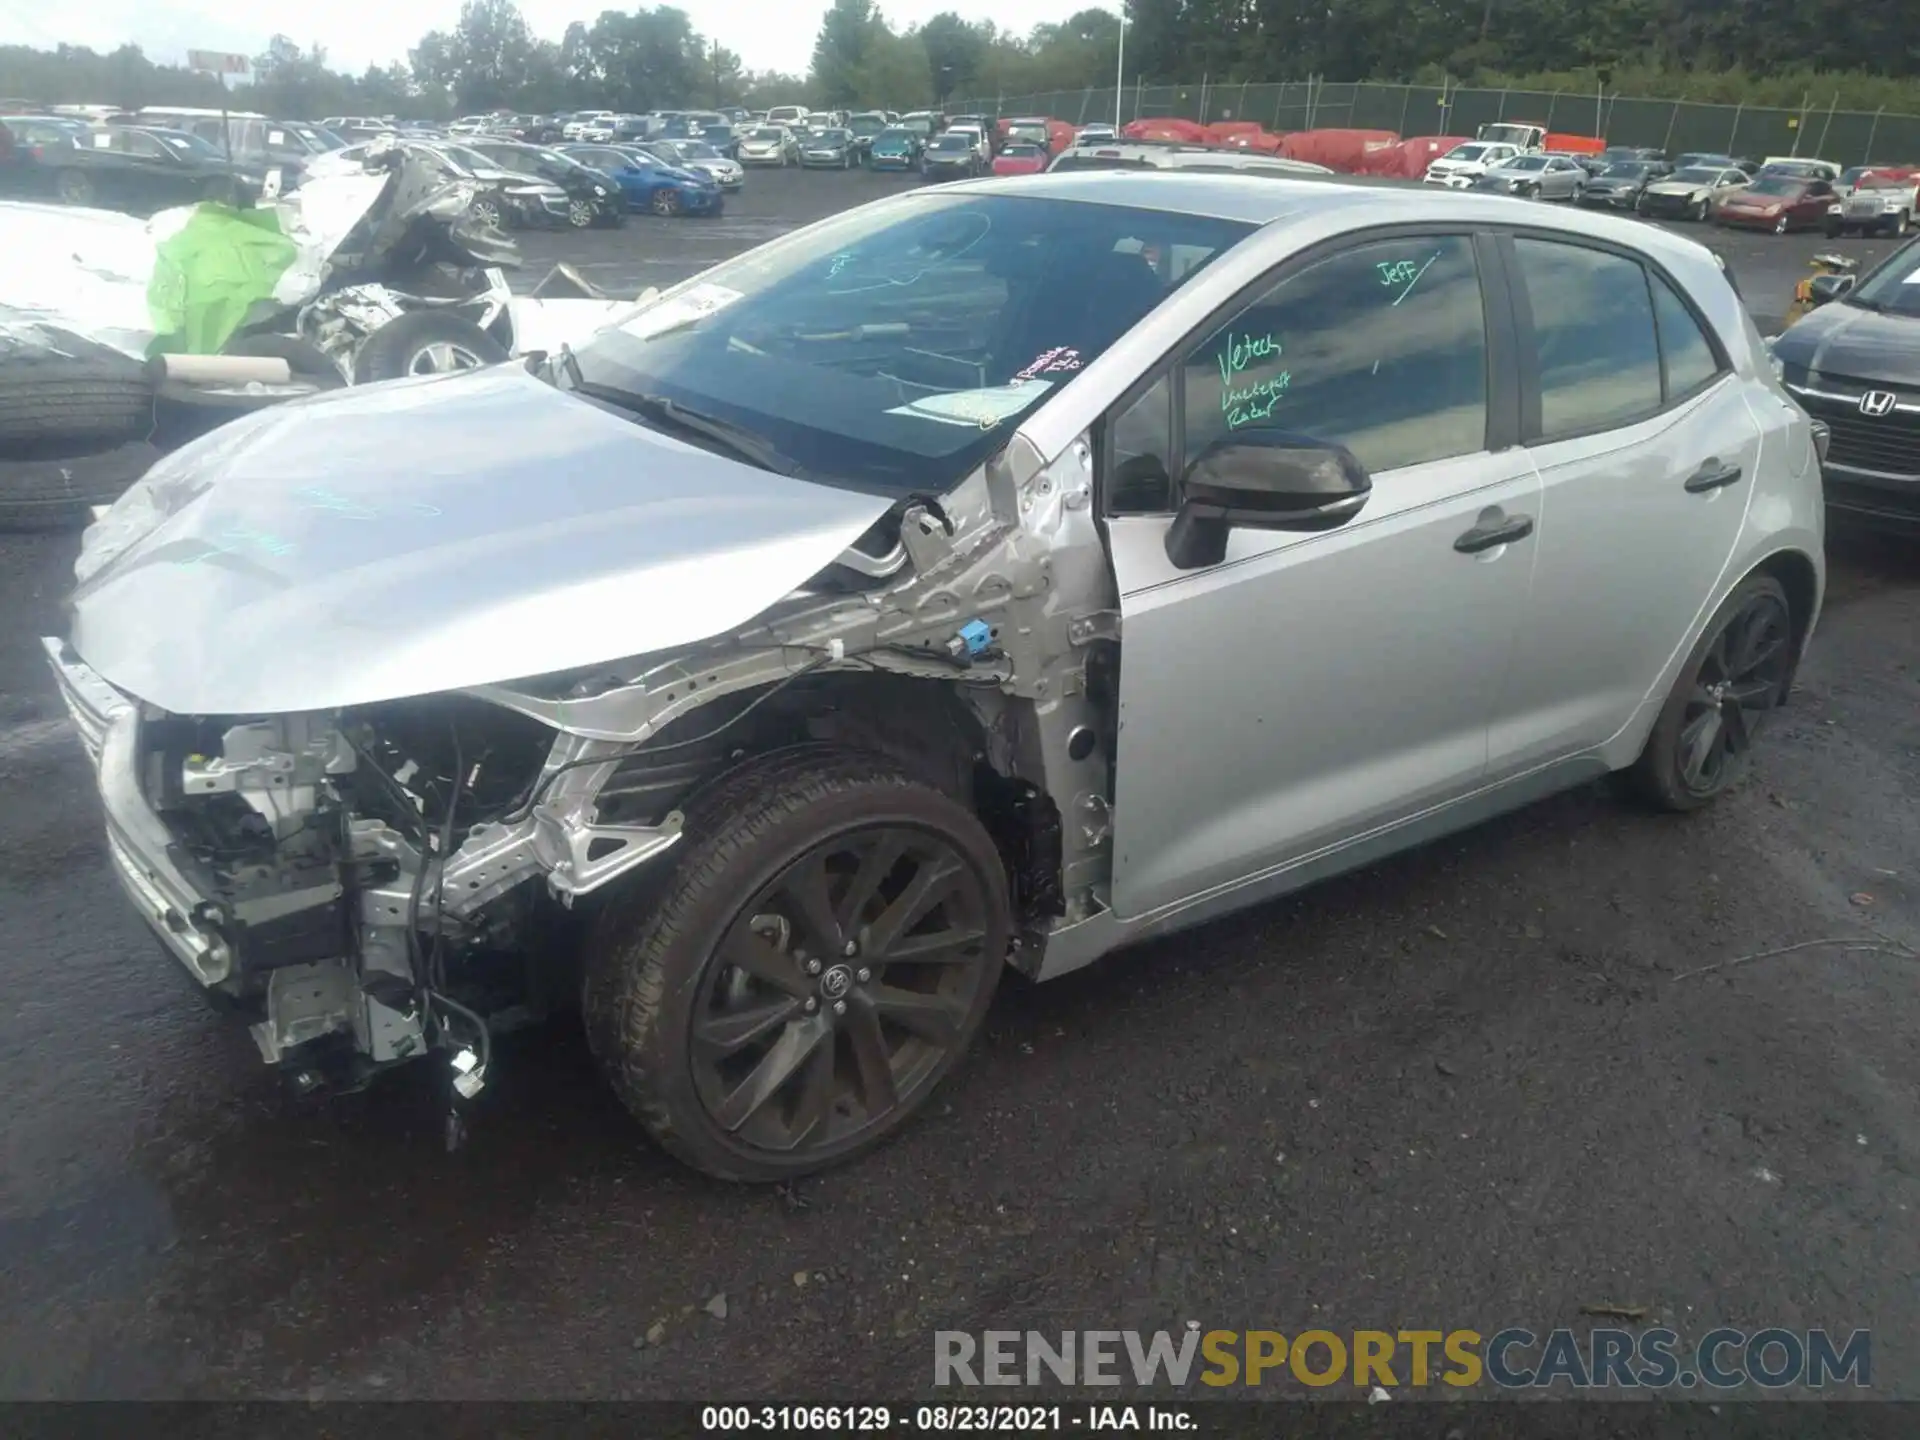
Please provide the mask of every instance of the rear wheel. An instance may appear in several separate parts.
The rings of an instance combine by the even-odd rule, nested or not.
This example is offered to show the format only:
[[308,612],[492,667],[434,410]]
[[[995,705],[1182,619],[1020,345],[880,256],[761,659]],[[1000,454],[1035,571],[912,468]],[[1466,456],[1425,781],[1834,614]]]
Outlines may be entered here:
[[1788,233],[1789,227],[1789,219],[1787,215],[1783,214],[1777,220],[1773,228],[1775,234],[1780,235],[1784,235]]
[[877,1144],[916,1112],[969,1045],[991,1002],[1011,933],[1004,864],[977,818],[953,798],[865,752],[810,746],[750,761],[689,806],[682,852],[669,874],[606,910],[590,943],[583,1003],[592,1050],[619,1096],[659,1144],[689,1164],[726,1180],[771,1181],[799,1176],[851,1158]]
[[63,203],[79,206],[91,205],[95,197],[95,188],[90,177],[81,171],[70,169],[62,169],[54,176],[54,190],[57,197]]
[[1773,713],[1786,699],[1793,672],[1795,638],[1791,611],[1783,586],[1771,576],[1757,574],[1738,586],[1716,613],[1686,663],[1628,779],[1643,799],[1664,810],[1689,811],[1705,806],[1745,774],[1758,736]]
[[432,375],[472,369],[500,363],[510,358],[506,349],[471,322],[440,310],[425,310],[402,315],[373,332],[362,345],[354,363],[354,382],[362,384],[414,376]]

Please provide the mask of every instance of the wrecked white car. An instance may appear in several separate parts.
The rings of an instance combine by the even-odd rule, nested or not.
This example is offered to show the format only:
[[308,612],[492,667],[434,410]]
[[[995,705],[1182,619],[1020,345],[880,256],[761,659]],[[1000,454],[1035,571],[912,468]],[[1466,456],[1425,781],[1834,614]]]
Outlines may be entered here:
[[[1821,599],[1821,502],[1812,431],[1780,391],[1726,277],[1693,243],[1605,216],[1535,214],[1470,196],[1260,179],[1076,174],[981,182],[900,196],[841,215],[724,264],[546,360],[346,389],[246,416],[167,457],[85,535],[69,635],[45,646],[99,775],[114,871],[163,944],[204,987],[253,1011],[259,1052],[307,1088],[354,1083],[437,1053],[462,1097],[499,1078],[490,1037],[575,995],[608,1080],[654,1138],[695,1167],[738,1179],[790,1178],[868,1148],[914,1111],[965,1050],[1007,964],[1042,979],[1616,768],[1670,809],[1704,805],[1734,780],[1789,683]],[[1620,319],[1626,279],[1665,308]],[[1633,369],[1606,348],[1621,343],[1671,358]],[[1592,313],[1592,335],[1550,329]]]

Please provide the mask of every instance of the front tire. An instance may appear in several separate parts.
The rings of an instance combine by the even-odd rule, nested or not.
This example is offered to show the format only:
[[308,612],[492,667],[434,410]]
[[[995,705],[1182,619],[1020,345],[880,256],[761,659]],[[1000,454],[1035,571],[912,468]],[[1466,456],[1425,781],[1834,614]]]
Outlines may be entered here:
[[1775,235],[1785,235],[1788,233],[1790,224],[1789,217],[1783,214],[1776,222],[1774,228]]
[[848,1160],[880,1143],[914,1114],[960,1057],[985,1017],[1013,931],[1003,862],[979,820],[957,800],[872,753],[806,745],[749,761],[688,805],[683,846],[670,871],[607,908],[588,946],[583,1005],[591,1048],[616,1093],[661,1147],[697,1169],[724,1179],[759,1182],[792,1179]]
[[1707,218],[1709,211],[1708,203],[1703,200],[1694,202],[1689,208],[1687,213],[1688,219],[1697,223],[1703,221]]
[[1765,722],[1786,699],[1794,669],[1796,638],[1790,605],[1781,583],[1769,575],[1753,575],[1736,588],[1715,614],[1685,664],[1641,754],[1627,776],[1631,788],[1647,803],[1667,811],[1690,812],[1707,805],[1743,777]]
[[663,188],[654,192],[649,202],[652,213],[664,217],[673,217],[681,211],[681,201],[678,192],[671,189]]

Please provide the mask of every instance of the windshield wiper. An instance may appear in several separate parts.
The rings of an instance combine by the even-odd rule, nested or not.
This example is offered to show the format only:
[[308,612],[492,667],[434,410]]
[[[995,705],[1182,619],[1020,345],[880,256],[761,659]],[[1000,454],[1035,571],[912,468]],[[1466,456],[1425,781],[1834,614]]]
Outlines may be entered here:
[[759,468],[791,478],[807,478],[799,466],[756,433],[734,423],[686,407],[665,396],[630,391],[585,380],[569,347],[561,346],[560,359],[574,391],[636,415],[659,428],[700,436]]

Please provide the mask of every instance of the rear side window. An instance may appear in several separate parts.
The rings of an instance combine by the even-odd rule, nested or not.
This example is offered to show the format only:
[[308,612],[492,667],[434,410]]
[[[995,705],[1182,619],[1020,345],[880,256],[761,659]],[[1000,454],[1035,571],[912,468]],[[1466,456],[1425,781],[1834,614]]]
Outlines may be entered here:
[[1517,239],[1514,247],[1533,323],[1542,440],[1551,440],[1623,424],[1659,411],[1663,403],[1660,358],[1651,298],[1644,269],[1633,259],[1585,247],[1531,239]]
[[1665,394],[1668,401],[1684,397],[1702,388],[1716,377],[1720,368],[1715,350],[1692,313],[1671,286],[1662,277],[1650,276],[1659,344],[1664,365]]

